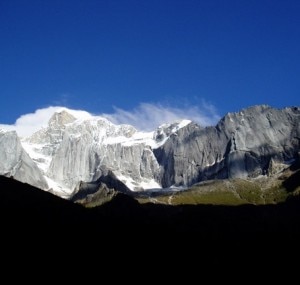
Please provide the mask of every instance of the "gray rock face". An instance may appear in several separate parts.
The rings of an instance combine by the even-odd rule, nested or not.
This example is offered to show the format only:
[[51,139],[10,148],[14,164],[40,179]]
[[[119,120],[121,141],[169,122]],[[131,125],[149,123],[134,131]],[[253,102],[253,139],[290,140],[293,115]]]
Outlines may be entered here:
[[128,141],[137,131],[132,126],[124,125],[117,126],[102,118],[80,122],[66,126],[61,142],[54,155],[47,173],[50,178],[71,189],[75,188],[79,181],[85,181],[87,182],[96,181],[102,174],[101,168],[105,167],[111,170],[125,181],[132,185],[132,190],[139,187],[140,183],[146,180],[154,180],[159,172],[159,166],[150,148],[145,142],[135,141],[130,142]]
[[47,183],[41,172],[37,166],[32,160],[29,156],[24,150],[17,135],[14,131],[0,131],[0,174],[9,177],[13,177],[13,178],[22,182],[27,183],[42,189],[47,189],[48,187]]
[[249,108],[236,113],[228,113],[216,126],[204,128],[194,123],[184,121],[162,126],[152,133],[143,133],[128,125],[115,125],[103,118],[95,117],[88,119],[76,118],[66,111],[54,114],[46,128],[25,139],[22,144],[33,160],[24,151],[15,133],[7,132],[0,133],[0,174],[13,177],[46,190],[46,182],[42,175],[46,177],[55,193],[64,197],[70,197],[80,190],[80,185],[87,185],[86,189],[93,189],[101,183],[109,185],[109,180],[119,181],[131,190],[140,190],[152,188],[166,188],[172,186],[189,186],[198,182],[213,179],[238,178],[252,178],[261,175],[272,175],[297,157],[300,150],[300,108],[294,107],[279,110],[263,105]]
[[285,163],[296,158],[298,152],[300,148],[300,109],[296,107],[279,110],[264,106],[256,106],[243,110],[238,113],[229,113],[214,127],[202,128],[195,124],[191,124],[179,130],[176,136],[171,136],[168,141],[154,152],[161,167],[161,180],[163,188],[172,185],[190,185],[196,182],[210,179],[221,178],[240,178],[255,177],[262,174],[267,174],[270,162]]
[[72,124],[66,128],[57,152],[52,160],[48,173],[51,178],[71,188],[75,188],[79,181],[96,181],[102,175],[101,167],[105,166],[117,175],[119,179],[132,185],[131,189],[142,190],[141,183],[146,180],[155,181],[164,188],[172,186],[189,186],[200,181],[221,178],[246,178],[268,173],[270,161],[282,164],[294,158],[299,150],[299,140],[300,136],[299,121],[300,112],[298,108],[288,108],[279,110],[266,106],[256,106],[243,110],[238,113],[229,113],[214,127],[203,128],[193,122],[179,129],[176,124],[167,125],[159,128],[153,134],[153,140],[159,147],[152,148],[149,144],[139,141],[128,143],[128,141],[118,142],[118,137],[122,136],[129,139],[138,132],[130,126],[115,126],[106,120],[100,119],[93,122],[89,121],[78,124]]

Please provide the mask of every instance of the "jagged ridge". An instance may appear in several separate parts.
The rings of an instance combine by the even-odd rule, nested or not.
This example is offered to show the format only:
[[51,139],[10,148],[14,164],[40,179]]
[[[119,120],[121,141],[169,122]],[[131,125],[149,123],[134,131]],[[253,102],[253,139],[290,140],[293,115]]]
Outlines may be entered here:
[[[285,168],[298,157],[300,146],[300,111],[298,107],[285,108],[280,110],[263,105],[248,108],[236,113],[228,113],[216,126],[204,128],[190,121],[184,121],[162,126],[155,131],[146,133],[137,131],[134,127],[127,125],[115,125],[102,117],[95,117],[80,119],[75,117],[67,110],[54,114],[49,122],[48,127],[23,140],[22,144],[40,170],[46,178],[49,186],[38,186],[46,190],[53,189],[56,194],[65,197],[69,197],[77,191],[82,182],[90,183],[97,182],[107,169],[113,173],[113,179],[119,180],[127,186],[132,191],[155,188],[180,187],[187,187],[195,183],[211,179],[242,178],[252,178],[261,175],[268,175]],[[3,154],[8,144],[2,143]],[[26,169],[23,176],[33,172]]]

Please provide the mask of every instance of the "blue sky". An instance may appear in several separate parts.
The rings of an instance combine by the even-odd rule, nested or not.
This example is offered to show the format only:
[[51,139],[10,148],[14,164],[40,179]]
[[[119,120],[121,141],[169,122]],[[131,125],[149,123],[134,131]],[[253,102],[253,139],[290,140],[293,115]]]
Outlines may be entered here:
[[216,118],[225,114],[256,104],[267,104],[278,108],[300,104],[300,1],[286,0],[228,1],[206,0],[149,0],[109,0],[105,1],[81,0],[26,0],[0,0],[0,89],[1,101],[0,124],[13,124],[20,116],[48,106],[64,106],[74,109],[79,109],[98,114],[112,114],[126,112],[138,115],[145,111],[145,106],[154,106],[159,112],[164,108],[175,111],[181,109],[189,118],[199,111]]

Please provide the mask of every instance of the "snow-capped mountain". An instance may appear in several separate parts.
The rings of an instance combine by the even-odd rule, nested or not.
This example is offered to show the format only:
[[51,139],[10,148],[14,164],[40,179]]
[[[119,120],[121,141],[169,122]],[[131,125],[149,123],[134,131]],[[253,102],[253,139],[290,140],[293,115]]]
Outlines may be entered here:
[[185,187],[204,180],[224,178],[252,178],[261,175],[270,175],[274,172],[274,168],[279,169],[286,167],[291,162],[298,157],[300,149],[300,111],[298,107],[285,108],[280,110],[263,105],[251,107],[240,112],[227,114],[216,126],[204,128],[188,120],[163,125],[151,132],[142,132],[129,125],[116,125],[102,117],[93,116],[87,113],[81,115],[67,108],[53,114],[47,125],[30,136],[20,140],[14,132],[0,131],[0,174],[10,176],[56,194],[65,198],[71,197],[80,187],[81,183],[96,182],[109,172],[116,179],[126,185],[130,191],[141,191],[146,189],[176,187]]
[[169,136],[175,133],[181,128],[190,123],[187,119],[173,124],[167,124],[160,127],[155,132],[140,132],[130,125],[116,125],[104,118],[94,116],[82,118],[77,118],[73,115],[71,110],[65,109],[58,113],[54,113],[49,122],[47,127],[40,130],[28,137],[21,140],[23,147],[42,172],[49,185],[53,192],[61,196],[67,197],[71,195],[79,182],[83,181],[88,182],[97,180],[101,176],[103,167],[112,170],[115,175],[132,191],[154,188],[161,188],[159,180],[159,166],[152,150],[159,147],[165,143]]

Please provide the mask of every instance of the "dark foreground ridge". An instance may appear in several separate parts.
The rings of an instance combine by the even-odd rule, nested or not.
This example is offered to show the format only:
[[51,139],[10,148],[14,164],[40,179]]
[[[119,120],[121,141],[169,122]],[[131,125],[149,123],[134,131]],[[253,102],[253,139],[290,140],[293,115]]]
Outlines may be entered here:
[[123,194],[119,194],[110,202],[99,207],[88,209],[23,183],[0,176],[0,202],[1,228],[5,230],[13,229],[18,231],[43,230],[51,231],[62,230],[88,234],[93,233],[122,234],[126,235],[135,234],[190,233],[196,234],[203,239],[218,240],[262,239],[262,237],[281,239],[288,241],[297,241],[300,236],[300,199],[295,197],[282,204],[261,206],[247,205],[233,207],[204,205],[192,206],[185,205],[181,206],[172,206],[149,204],[140,204],[132,198]]

